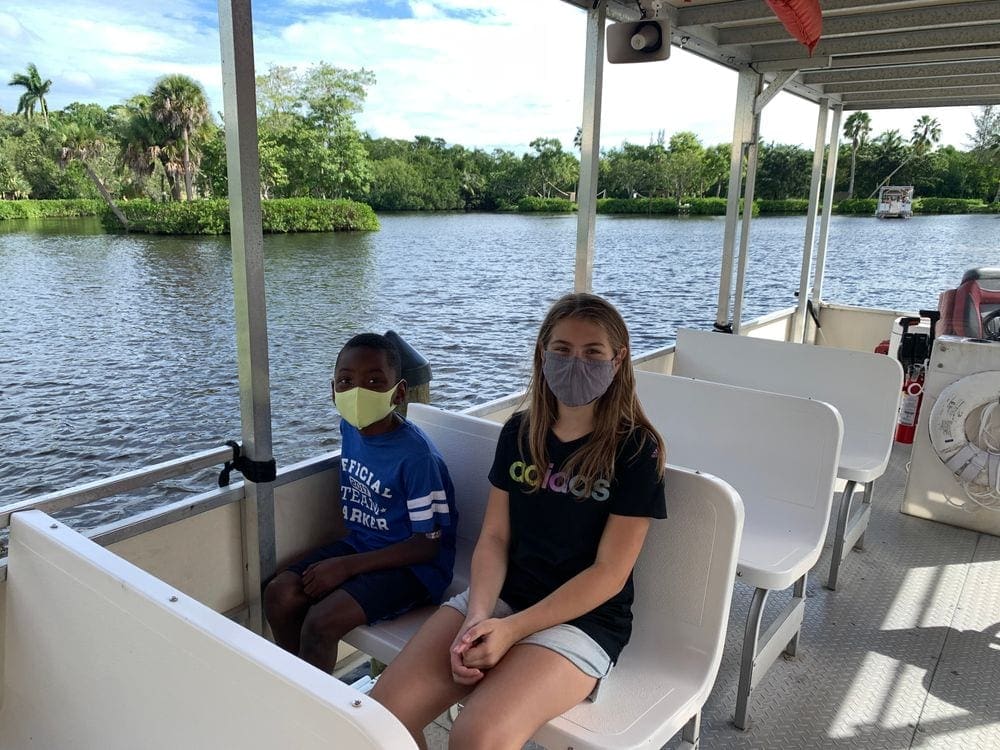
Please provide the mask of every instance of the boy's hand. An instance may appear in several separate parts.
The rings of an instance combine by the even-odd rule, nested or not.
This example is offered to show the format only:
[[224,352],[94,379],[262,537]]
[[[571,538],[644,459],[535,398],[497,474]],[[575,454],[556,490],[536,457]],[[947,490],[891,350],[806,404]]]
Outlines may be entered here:
[[464,632],[453,652],[460,651],[464,667],[481,671],[495,666],[520,637],[508,618],[490,618],[476,624]]
[[311,598],[316,599],[322,598],[337,588],[345,581],[353,575],[349,568],[345,557],[334,557],[315,563],[307,568],[302,577],[302,584],[304,592]]

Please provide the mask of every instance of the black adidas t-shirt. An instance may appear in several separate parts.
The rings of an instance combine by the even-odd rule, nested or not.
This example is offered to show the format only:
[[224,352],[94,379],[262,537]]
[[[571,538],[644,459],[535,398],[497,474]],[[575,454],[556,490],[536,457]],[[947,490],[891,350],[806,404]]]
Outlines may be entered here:
[[[509,493],[510,517],[510,542],[507,573],[500,597],[517,610],[532,606],[593,563],[609,514],[666,519],[663,479],[657,476],[657,442],[650,436],[643,442],[643,431],[636,430],[619,446],[614,480],[596,479],[588,496],[582,496],[582,482],[559,471],[566,459],[589,439],[589,435],[564,444],[550,431],[546,440],[550,466],[542,468],[530,465],[527,448],[518,445],[518,432],[523,414],[517,413],[503,426],[489,478],[493,485]],[[634,588],[631,574],[623,589],[604,604],[570,622],[593,638],[615,662],[631,635]],[[531,492],[532,486],[542,484],[539,490]]]

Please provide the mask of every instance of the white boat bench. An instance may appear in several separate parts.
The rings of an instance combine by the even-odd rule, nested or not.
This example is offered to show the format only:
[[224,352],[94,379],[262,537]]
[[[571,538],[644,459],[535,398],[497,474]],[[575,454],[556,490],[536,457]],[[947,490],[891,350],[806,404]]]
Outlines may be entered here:
[[12,517],[6,600],[5,658],[0,726],[0,750],[75,748],[174,750],[178,748],[245,748],[256,750],[279,748],[366,750],[417,748],[403,725],[377,702],[334,680],[271,643],[139,569],[42,512],[36,510],[17,513]]
[[[748,727],[751,693],[781,652],[794,657],[804,614],[807,575],[821,555],[829,520],[842,434],[841,420],[835,409],[822,402],[675,376],[637,372],[637,390],[645,412],[667,443],[670,462],[709,472],[727,481],[738,491],[744,503],[745,518],[736,577],[755,589],[747,615],[734,721],[741,730]],[[794,586],[791,600],[762,636],[760,627],[768,593]]]
[[[681,328],[678,333],[672,374],[824,401],[834,406],[843,418],[844,434],[837,477],[846,482],[839,509],[827,587],[836,591],[842,560],[850,549],[863,549],[864,535],[870,519],[873,482],[885,472],[892,448],[903,375],[900,363],[886,355],[728,335]],[[864,487],[861,509],[852,517],[853,494],[858,484]]]
[[[602,686],[597,701],[581,703],[542,728],[533,739],[544,747],[586,749],[660,747],[680,730],[683,748],[698,747],[701,709],[713,685],[722,656],[743,515],[741,500],[732,488],[718,478],[668,466],[666,481],[668,520],[654,521],[634,573],[636,593],[632,641]],[[468,582],[470,557],[481,526],[489,489],[488,475],[501,425],[490,421],[412,404],[407,415],[431,437],[447,462],[455,486],[460,515],[457,563],[451,593],[464,589]],[[391,621],[357,629],[345,638],[351,645],[381,661],[389,663],[435,608],[427,607]]]

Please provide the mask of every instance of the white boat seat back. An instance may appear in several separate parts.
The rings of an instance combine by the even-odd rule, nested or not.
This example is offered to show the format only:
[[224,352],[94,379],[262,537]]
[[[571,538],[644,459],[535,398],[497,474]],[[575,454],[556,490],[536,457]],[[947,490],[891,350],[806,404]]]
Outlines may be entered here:
[[746,584],[769,589],[784,589],[808,571],[820,557],[828,523],[839,457],[842,423],[835,409],[822,402],[675,376],[636,372],[637,388],[645,412],[667,442],[667,460],[674,464],[714,474],[731,484],[742,497],[746,514],[739,560],[739,575]]
[[886,355],[791,343],[687,329],[679,329],[672,371],[676,375],[825,401],[837,408],[843,420],[844,432],[839,477],[864,483],[875,479],[885,471],[893,444],[903,373],[899,362]]
[[0,749],[11,750],[30,748],[98,748],[105,750],[204,748],[355,750],[417,747],[403,726],[379,704],[141,570],[39,511],[26,511],[13,516],[7,581],[4,689],[0,726]]
[[488,477],[493,461],[497,442],[502,425],[496,422],[442,410],[420,404],[410,404],[408,408],[408,418],[428,435],[444,458],[455,489],[459,521],[455,573],[449,593],[458,593],[468,586],[472,552],[478,539],[483,522],[490,488]]

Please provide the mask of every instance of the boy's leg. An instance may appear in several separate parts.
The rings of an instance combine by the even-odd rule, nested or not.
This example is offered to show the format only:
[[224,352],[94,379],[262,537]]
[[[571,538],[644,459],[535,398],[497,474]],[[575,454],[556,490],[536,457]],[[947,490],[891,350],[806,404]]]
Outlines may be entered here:
[[452,678],[450,658],[450,647],[465,619],[463,614],[450,607],[442,606],[430,617],[380,676],[370,695],[391,711],[407,728],[421,748],[425,747],[423,729],[443,711],[466,696],[472,687],[456,684]]
[[294,654],[298,654],[300,646],[300,634],[306,614],[313,602],[303,591],[301,577],[298,573],[286,570],[280,573],[267,584],[263,596],[263,606],[265,616],[269,624],[276,643],[282,648]]
[[337,589],[310,607],[301,626],[301,636],[298,654],[305,661],[328,673],[332,673],[336,664],[339,641],[354,628],[365,624],[369,621],[363,608],[351,595],[342,589]]
[[467,748],[521,748],[542,725],[584,700],[596,685],[598,679],[587,675],[565,657],[547,648],[531,644],[514,645],[495,667],[489,671],[466,700],[451,732],[449,746],[451,750]]
[[347,579],[337,589],[310,607],[302,624],[299,656],[315,666],[329,672],[335,665],[339,641],[355,627],[394,617],[420,604],[428,603],[429,594],[419,578],[408,568],[393,568],[365,573]]
[[276,643],[285,650],[297,655],[300,650],[301,629],[309,608],[315,603],[302,589],[302,575],[312,564],[334,557],[339,557],[356,553],[355,549],[343,541],[336,541],[330,544],[314,549],[274,577],[265,588],[263,596],[264,614],[270,626]]

